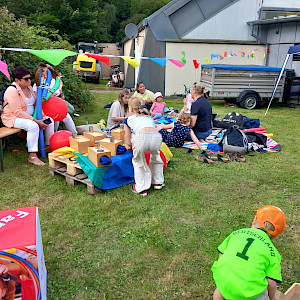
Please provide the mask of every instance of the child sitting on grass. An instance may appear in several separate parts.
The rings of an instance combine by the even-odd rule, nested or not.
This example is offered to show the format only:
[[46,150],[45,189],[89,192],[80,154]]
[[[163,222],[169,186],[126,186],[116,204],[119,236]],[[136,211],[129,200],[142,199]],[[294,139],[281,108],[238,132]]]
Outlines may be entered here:
[[280,234],[283,230],[286,223],[286,219],[284,213],[278,208],[274,206],[268,205],[257,210],[251,228],[241,229],[233,232],[226,238],[218,248],[220,253],[219,260],[212,265],[213,277],[217,287],[213,296],[213,300],[223,300],[227,299],[234,300],[245,300],[249,299],[264,300],[274,299],[278,282],[282,281],[281,274],[281,256],[270,240]]
[[191,117],[190,114],[186,113],[181,113],[178,117],[176,122],[170,124],[164,125],[163,124],[157,125],[157,129],[162,136],[163,142],[165,142],[168,147],[173,147],[177,148],[182,147],[187,136],[190,134],[190,135],[192,139],[198,147],[200,149],[201,149],[201,145],[199,141],[193,131],[189,126],[191,121]]
[[155,100],[154,101],[150,110],[150,112],[153,118],[153,120],[156,120],[162,118],[163,114],[164,116],[165,102],[164,103],[163,100],[162,93],[160,92],[156,92],[154,95]]

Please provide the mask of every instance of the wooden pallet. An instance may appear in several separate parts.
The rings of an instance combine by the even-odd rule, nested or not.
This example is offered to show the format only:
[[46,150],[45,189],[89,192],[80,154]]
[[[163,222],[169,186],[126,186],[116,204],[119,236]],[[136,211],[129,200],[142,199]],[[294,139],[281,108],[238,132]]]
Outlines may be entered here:
[[48,154],[49,163],[49,167],[50,167],[54,168],[66,166],[66,171],[69,175],[73,175],[74,176],[83,173],[83,171],[78,163],[74,158],[74,154],[69,154],[53,153],[53,152]]
[[75,176],[71,175],[67,172],[67,166],[61,166],[53,167],[49,166],[49,172],[51,176],[55,176],[55,174],[59,174],[65,177],[66,179],[66,183],[71,186],[76,186],[74,185],[78,182],[85,184],[87,187],[87,193],[91,195],[95,195],[97,193],[101,190],[94,185],[89,179],[87,175],[84,173],[76,174]]

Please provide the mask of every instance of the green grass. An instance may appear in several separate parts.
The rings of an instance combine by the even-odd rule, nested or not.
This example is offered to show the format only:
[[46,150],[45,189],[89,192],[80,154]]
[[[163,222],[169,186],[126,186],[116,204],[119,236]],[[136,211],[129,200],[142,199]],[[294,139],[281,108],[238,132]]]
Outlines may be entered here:
[[86,87],[90,90],[118,90],[118,88],[114,87],[110,87],[105,85],[108,83],[109,79],[100,79],[100,83],[99,84],[97,83],[87,82],[85,83]]
[[[282,257],[283,284],[279,285],[279,290],[284,291],[300,278],[299,262],[299,209],[300,155],[299,118],[300,110],[273,106],[265,118],[265,109],[247,111],[240,108],[225,108],[222,102],[212,101],[213,111],[222,117],[229,112],[235,111],[261,120],[261,125],[274,134],[274,140],[281,143],[282,151],[278,153],[256,154],[247,157],[245,163],[232,162],[225,164],[217,162],[212,165],[206,165],[195,160],[195,156],[187,156],[184,149],[171,149],[174,156],[164,173],[167,187],[160,191],[150,191],[148,197],[143,198],[133,194],[129,185],[92,196],[86,194],[86,186],[80,184],[74,187],[67,186],[65,180],[62,176],[50,177],[47,167],[36,167],[26,163],[27,153],[12,153],[12,148],[27,150],[17,139],[14,146],[11,142],[4,151],[6,171],[1,174],[1,210],[37,205],[39,209],[48,277],[48,299],[211,299],[214,288],[214,284],[210,269],[218,254],[216,248],[229,233],[239,228],[250,226],[254,215],[254,209],[267,204],[276,205],[285,211],[287,218],[287,228],[274,242]],[[94,123],[107,118],[108,112],[102,106],[115,100],[118,95],[108,94],[95,94],[95,100],[90,106],[88,112],[74,119],[77,125],[85,122]],[[172,106],[178,109],[182,106],[182,102],[177,100],[166,100],[168,106]]]

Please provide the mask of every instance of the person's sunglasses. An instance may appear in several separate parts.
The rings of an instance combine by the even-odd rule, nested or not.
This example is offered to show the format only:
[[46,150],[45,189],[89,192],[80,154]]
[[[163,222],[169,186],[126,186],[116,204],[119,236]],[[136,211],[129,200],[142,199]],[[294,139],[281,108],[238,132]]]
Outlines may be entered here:
[[24,77],[20,79],[25,79],[23,80],[27,81],[31,80],[31,77]]

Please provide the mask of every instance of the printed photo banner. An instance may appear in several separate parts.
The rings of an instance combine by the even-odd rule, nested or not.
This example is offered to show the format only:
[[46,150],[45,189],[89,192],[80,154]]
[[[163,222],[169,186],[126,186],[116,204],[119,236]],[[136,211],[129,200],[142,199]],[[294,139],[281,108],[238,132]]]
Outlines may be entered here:
[[[267,52],[268,54],[270,49],[266,48],[261,50],[257,49],[252,50],[250,54],[246,54],[246,51],[242,48],[241,51],[233,52],[230,49],[229,55],[227,51],[221,54],[219,53],[212,53],[210,57],[200,58],[186,58],[186,51],[181,51],[182,58],[172,58],[168,57],[158,58],[142,57],[138,58],[127,56],[105,55],[98,55],[90,53],[83,53],[86,55],[100,61],[109,66],[110,66],[110,58],[114,58],[117,57],[121,58],[133,67],[135,68],[140,66],[140,61],[144,59],[150,60],[156,64],[160,66],[165,67],[168,61],[179,68],[184,67],[188,61],[192,61],[194,68],[198,69],[200,64],[199,62],[203,61],[207,64],[211,63],[212,60],[218,59],[220,60],[237,57],[239,56],[244,57],[249,61],[250,58],[254,58],[256,53],[260,52],[264,52],[263,58],[265,58]],[[28,52],[56,66],[65,58],[69,56],[74,56],[82,53],[77,53],[72,51],[61,49],[36,50],[32,49],[11,48],[0,48],[0,50],[26,52]],[[9,75],[7,69],[7,65],[3,62],[0,61],[0,70],[5,76],[9,78]]]
[[0,265],[5,272],[0,273],[0,278],[1,286],[5,285],[10,291],[15,292],[17,283],[21,283],[21,299],[46,300],[46,292],[47,286],[46,279],[47,273],[44,260],[41,232],[37,206],[4,211],[0,211],[0,234],[1,238],[0,249]]

